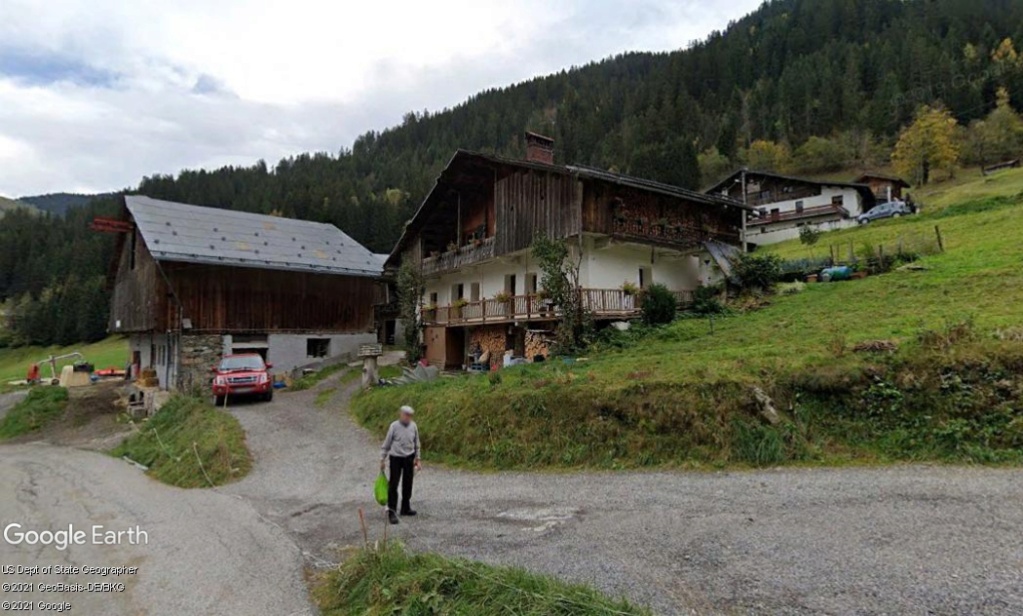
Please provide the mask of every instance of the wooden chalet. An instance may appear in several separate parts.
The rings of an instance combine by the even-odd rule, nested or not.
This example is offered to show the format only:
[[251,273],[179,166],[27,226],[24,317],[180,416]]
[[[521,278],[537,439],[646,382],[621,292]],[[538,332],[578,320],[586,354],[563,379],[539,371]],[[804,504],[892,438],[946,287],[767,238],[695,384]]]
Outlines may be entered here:
[[747,223],[746,242],[760,246],[797,238],[801,227],[810,226],[822,230],[832,230],[855,225],[857,216],[872,208],[877,200],[869,185],[865,184],[825,180],[816,180],[757,170],[739,170],[706,191],[707,195],[715,195],[740,201],[753,208],[754,214]]
[[425,327],[425,352],[430,363],[456,368],[474,363],[481,351],[495,365],[507,354],[530,360],[547,353],[545,340],[557,317],[557,308],[544,301],[537,267],[529,253],[537,235],[568,241],[574,259],[578,259],[585,303],[598,320],[619,320],[636,316],[639,306],[632,292],[656,282],[667,285],[682,302],[690,301],[693,289],[720,278],[719,258],[742,245],[745,206],[730,198],[702,194],[666,184],[593,168],[553,164],[553,141],[529,132],[525,161],[460,150],[456,152],[409,224],[385,265],[392,270],[408,259],[420,266],[427,282],[422,322]]

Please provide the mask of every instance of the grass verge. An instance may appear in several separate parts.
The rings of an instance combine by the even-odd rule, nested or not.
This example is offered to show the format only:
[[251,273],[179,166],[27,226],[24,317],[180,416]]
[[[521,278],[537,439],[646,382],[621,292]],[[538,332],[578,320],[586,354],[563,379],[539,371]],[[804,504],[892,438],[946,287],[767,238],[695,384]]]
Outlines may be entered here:
[[149,467],[149,475],[167,484],[187,488],[226,484],[244,477],[251,470],[252,458],[246,444],[244,430],[233,416],[215,408],[203,400],[182,396],[175,396],[169,401],[133,435],[129,437],[110,453],[116,457],[126,456]]
[[570,584],[515,568],[495,567],[476,562],[430,554],[411,554],[395,541],[378,550],[362,549],[352,555],[337,568],[322,576],[314,587],[313,596],[324,615],[331,616],[354,614],[514,614],[521,616],[593,616],[646,615],[650,612],[621,600],[610,599],[590,587]]
[[60,387],[39,386],[30,390],[26,397],[9,410],[0,423],[0,440],[11,438],[39,430],[63,415],[69,398],[67,389]]

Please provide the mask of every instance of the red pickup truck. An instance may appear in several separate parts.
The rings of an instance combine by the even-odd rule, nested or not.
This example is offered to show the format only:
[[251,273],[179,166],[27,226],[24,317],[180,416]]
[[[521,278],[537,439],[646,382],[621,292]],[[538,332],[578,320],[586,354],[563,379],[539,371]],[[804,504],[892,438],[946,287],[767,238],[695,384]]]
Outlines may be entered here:
[[212,369],[214,376],[212,383],[212,390],[215,404],[219,406],[223,405],[227,396],[242,395],[248,395],[257,396],[266,401],[271,401],[273,397],[273,382],[268,370],[273,366],[265,362],[258,353],[230,355],[223,357],[218,366]]

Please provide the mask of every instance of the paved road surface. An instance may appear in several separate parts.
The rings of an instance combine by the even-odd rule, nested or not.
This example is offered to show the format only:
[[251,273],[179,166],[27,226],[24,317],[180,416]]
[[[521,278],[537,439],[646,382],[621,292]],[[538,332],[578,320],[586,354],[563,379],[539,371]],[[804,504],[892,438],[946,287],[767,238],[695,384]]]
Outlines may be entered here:
[[260,518],[252,506],[235,497],[211,491],[174,489],[150,479],[124,462],[98,453],[42,444],[0,445],[0,519],[4,527],[14,521],[36,530],[67,528],[68,523],[87,530],[97,523],[118,530],[138,525],[149,534],[149,545],[73,546],[62,552],[52,547],[10,546],[0,538],[0,565],[17,566],[139,567],[135,576],[2,576],[4,582],[126,583],[124,593],[96,594],[89,593],[16,595],[3,592],[4,600],[70,600],[73,614],[118,616],[207,614],[212,615],[262,615],[311,614],[302,573],[303,559],[290,538],[276,526]]
[[[416,478],[418,518],[404,521],[392,531],[414,548],[527,567],[579,581],[647,603],[664,613],[789,614],[1023,614],[1023,471],[929,466],[881,468],[795,469],[732,473],[479,474],[428,468]],[[339,394],[327,410],[313,407],[314,391],[282,396],[271,406],[237,406],[234,411],[247,430],[258,463],[251,476],[227,488],[288,529],[312,564],[336,560],[335,547],[361,542],[356,510],[378,511],[371,502],[371,484],[377,471],[378,444],[338,409],[345,403]]]
[[[647,603],[662,613],[739,614],[1019,614],[1023,599],[1023,471],[916,466],[879,469],[783,470],[735,473],[476,474],[428,468],[416,478],[419,517],[392,528],[410,547],[526,567],[583,582]],[[165,544],[144,550],[124,549],[104,561],[140,559],[144,573],[116,611],[75,611],[79,614],[130,613],[291,614],[309,610],[301,584],[301,565],[324,566],[338,559],[338,548],[361,542],[357,513],[359,506],[377,520],[372,531],[379,534],[382,517],[371,501],[371,484],[377,472],[377,442],[343,414],[344,396],[338,393],[326,408],[314,406],[315,390],[281,395],[271,404],[238,405],[231,410],[245,426],[257,463],[248,478],[216,491],[179,491],[150,481],[123,463],[90,453],[27,444],[0,448],[0,489],[19,498],[0,501],[3,520],[15,513],[40,523],[101,519],[108,524],[140,523]],[[75,552],[77,560],[94,556]],[[39,559],[21,554],[25,563]]]

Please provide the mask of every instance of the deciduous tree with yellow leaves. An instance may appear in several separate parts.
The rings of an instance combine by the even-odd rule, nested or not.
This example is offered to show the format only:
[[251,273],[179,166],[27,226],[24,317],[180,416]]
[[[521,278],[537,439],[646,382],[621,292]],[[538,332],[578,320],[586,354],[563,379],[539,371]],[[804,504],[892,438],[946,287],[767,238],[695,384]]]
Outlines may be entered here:
[[956,135],[957,122],[949,112],[945,109],[925,105],[918,109],[913,123],[902,131],[892,156],[892,162],[896,169],[903,177],[910,178],[912,183],[918,185],[926,184],[930,180],[932,172],[938,170],[946,172],[950,176],[954,176],[960,153]]

